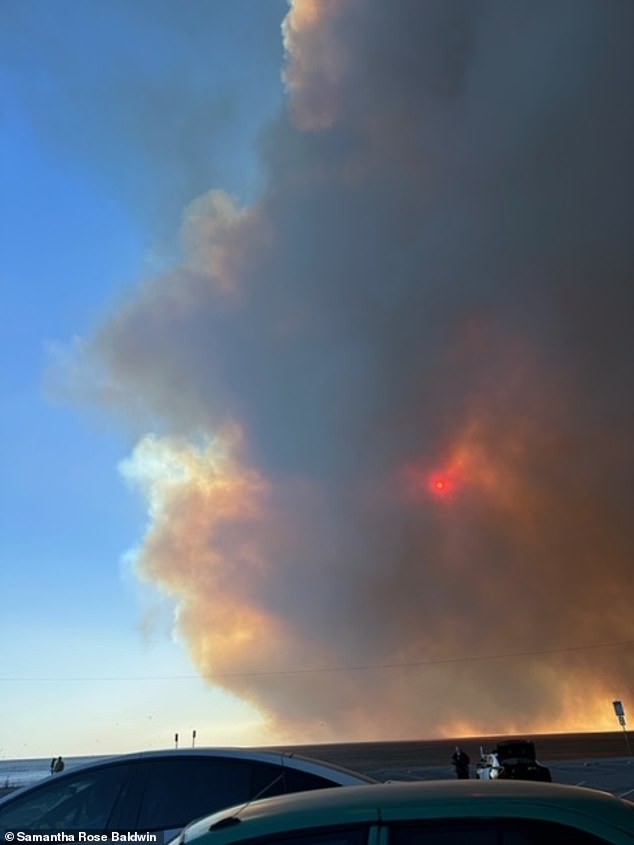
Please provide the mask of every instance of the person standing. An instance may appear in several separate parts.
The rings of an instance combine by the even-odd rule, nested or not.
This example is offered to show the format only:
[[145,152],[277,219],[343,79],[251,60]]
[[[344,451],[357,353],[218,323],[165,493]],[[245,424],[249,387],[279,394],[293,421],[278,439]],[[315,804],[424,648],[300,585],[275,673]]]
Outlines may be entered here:
[[469,771],[470,759],[466,752],[457,745],[452,756],[452,762],[456,770],[456,775],[458,779],[469,779]]
[[54,774],[56,759],[57,758],[53,757],[50,764],[50,772],[52,776]]

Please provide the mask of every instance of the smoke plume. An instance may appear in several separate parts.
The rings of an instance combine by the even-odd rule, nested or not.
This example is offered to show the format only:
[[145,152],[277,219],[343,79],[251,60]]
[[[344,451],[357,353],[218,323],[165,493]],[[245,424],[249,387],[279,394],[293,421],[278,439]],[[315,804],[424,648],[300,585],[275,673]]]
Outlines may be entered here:
[[256,201],[242,208],[215,185],[182,215],[183,264],[147,281],[84,345],[82,366],[100,372],[109,400],[152,423],[123,468],[148,501],[149,526],[137,549],[137,571],[175,599],[177,629],[202,675],[258,706],[278,735],[294,740],[391,738],[459,733],[613,728],[610,700],[633,694],[633,369],[633,6],[626,2],[498,2],[345,0],[294,0],[284,22],[286,109],[261,135],[259,151],[265,186]]

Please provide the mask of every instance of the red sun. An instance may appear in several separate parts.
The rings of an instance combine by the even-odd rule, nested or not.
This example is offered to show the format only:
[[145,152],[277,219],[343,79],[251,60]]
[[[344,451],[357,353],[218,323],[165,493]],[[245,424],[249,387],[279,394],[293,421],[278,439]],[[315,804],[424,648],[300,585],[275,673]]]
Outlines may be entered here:
[[451,489],[451,485],[448,479],[445,475],[435,474],[429,480],[429,490],[436,496],[444,496],[449,494]]
[[404,468],[402,476],[409,494],[415,499],[430,496],[439,499],[446,499],[451,500],[457,492],[458,479],[452,467],[438,468],[434,471],[415,464],[410,464]]

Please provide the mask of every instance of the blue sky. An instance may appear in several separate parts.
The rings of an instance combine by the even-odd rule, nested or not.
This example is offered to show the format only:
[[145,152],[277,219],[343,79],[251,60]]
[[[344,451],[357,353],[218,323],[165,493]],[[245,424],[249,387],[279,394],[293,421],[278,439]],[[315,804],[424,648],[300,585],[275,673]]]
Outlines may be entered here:
[[[143,632],[143,619],[161,599],[146,596],[121,559],[138,540],[146,519],[141,500],[123,481],[117,468],[132,444],[126,427],[72,403],[51,385],[50,370],[75,338],[93,330],[105,309],[136,284],[142,273],[172,253],[183,206],[217,182],[245,202],[258,190],[257,137],[262,125],[279,111],[283,93],[281,79],[283,2],[169,3],[29,2],[5,2],[0,13],[2,36],[2,176],[0,273],[4,319],[2,338],[3,413],[2,566],[0,753],[3,757],[103,752],[170,745],[174,731],[189,732],[198,725],[199,737],[208,744],[253,739],[258,716],[247,707],[213,693],[200,680],[180,646],[172,641],[168,621]],[[191,680],[126,680],[188,675]]]
[[201,744],[343,741],[614,728],[613,699],[632,700],[632,339],[632,5],[575,0],[554,3],[327,0],[113,0],[7,0],[0,9],[2,354],[3,452],[0,649],[0,756],[17,757],[106,753],[187,743],[195,728]]

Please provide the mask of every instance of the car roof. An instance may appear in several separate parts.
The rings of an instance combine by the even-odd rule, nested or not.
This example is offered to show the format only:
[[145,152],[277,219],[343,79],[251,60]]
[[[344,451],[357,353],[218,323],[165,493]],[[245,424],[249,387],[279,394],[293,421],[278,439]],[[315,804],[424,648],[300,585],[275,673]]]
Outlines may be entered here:
[[[293,752],[272,748],[218,747],[202,747],[185,749],[168,749],[138,752],[117,757],[116,760],[186,757],[196,756],[211,757],[219,757],[260,762],[294,768],[320,775],[333,777],[337,774],[339,783],[347,785],[377,782],[373,778],[335,764]],[[109,758],[110,762],[116,758]]]
[[208,832],[207,842],[216,845],[288,831],[342,824],[355,824],[414,819],[497,817],[544,818],[571,824],[582,819],[597,819],[605,828],[631,834],[634,829],[634,806],[608,793],[584,788],[555,784],[513,780],[503,781],[444,780],[396,782],[320,790],[264,799],[224,810],[194,822],[184,829],[181,840],[186,845]]
[[[215,757],[264,763],[297,770],[330,779],[341,786],[376,783],[375,779],[337,765],[291,752],[270,748],[214,747],[201,747],[185,749],[168,749],[134,752],[122,755],[100,757],[80,765],[72,765],[72,758],[67,758],[67,765],[65,771],[55,775],[55,783],[82,773],[119,763],[166,759],[170,760],[195,757],[206,758]],[[0,798],[0,806],[7,804],[15,798],[52,781],[47,777],[34,783],[15,790]]]

